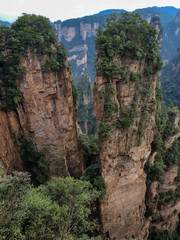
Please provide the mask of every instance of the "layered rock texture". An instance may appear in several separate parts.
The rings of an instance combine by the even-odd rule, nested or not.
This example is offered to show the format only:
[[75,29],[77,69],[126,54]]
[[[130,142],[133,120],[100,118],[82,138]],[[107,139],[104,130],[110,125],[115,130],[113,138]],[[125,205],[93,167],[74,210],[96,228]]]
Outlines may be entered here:
[[[31,141],[35,146],[38,151],[46,149],[46,156],[51,176],[70,176],[78,177],[82,175],[84,167],[81,152],[78,141],[76,125],[77,117],[73,102],[71,73],[66,58],[61,55],[57,55],[59,50],[51,43],[51,50],[55,56],[59,57],[59,63],[49,54],[42,53],[36,54],[33,47],[27,47],[25,56],[21,58],[18,68],[24,69],[24,73],[16,79],[12,89],[18,95],[11,99],[15,106],[9,106],[7,102],[10,97],[12,87],[5,86],[4,75],[2,74],[3,81],[1,81],[1,91],[5,97],[1,96],[1,107],[4,111],[0,111],[0,159],[2,162],[6,174],[16,170],[23,170],[23,165],[21,157],[21,144],[19,141],[20,136]],[[1,55],[4,59],[8,58],[7,51],[2,50]],[[53,60],[58,68],[55,71],[50,68]],[[11,73],[11,68],[4,63],[3,67]],[[32,21],[37,17],[26,16]],[[62,69],[58,70],[60,62],[62,63]],[[9,52],[10,56],[14,57],[14,53]]]
[[[144,99],[140,94],[137,98],[137,110],[139,114],[136,116],[132,125],[127,129],[119,129],[113,126],[109,133],[109,136],[107,140],[102,140],[102,146],[100,155],[101,163],[101,173],[104,179],[107,184],[106,197],[101,203],[101,212],[103,229],[103,233],[110,237],[112,239],[119,239],[124,237],[128,239],[131,237],[145,237],[148,231],[148,221],[146,221],[144,216],[145,210],[146,176],[143,168],[151,152],[151,143],[154,137],[155,117],[153,113],[151,115],[149,112],[154,105],[155,96],[156,74],[150,77],[149,84],[152,91],[149,97]],[[111,79],[111,83],[117,95],[114,95],[112,99],[113,103],[117,105],[119,112],[122,112],[131,107],[136,93],[136,88],[134,82],[124,83],[121,80],[121,76],[120,75]],[[100,91],[108,91],[108,85],[107,80],[100,75],[97,75],[97,80],[96,82],[98,90],[95,94],[95,109],[98,117],[98,121],[102,122],[105,111],[104,105],[100,97]],[[130,72],[144,71],[144,61],[138,61],[136,62],[129,60],[126,64],[128,63]],[[111,124],[115,126],[119,117],[118,113],[111,118]],[[143,76],[140,85],[142,86],[147,83],[146,76]],[[143,123],[144,112],[146,116]]]
[[[139,239],[147,239],[149,231],[150,217],[145,218],[146,205],[145,207],[146,191],[146,174],[144,170],[145,163],[149,160],[153,162],[156,154],[152,149],[152,143],[157,132],[156,119],[156,101],[156,83],[159,60],[155,33],[152,28],[148,27],[145,22],[140,19],[136,16],[129,16],[125,14],[122,18],[116,22],[115,17],[109,21],[105,32],[100,32],[96,41],[96,46],[98,54],[97,71],[97,76],[94,93],[95,109],[99,125],[99,135],[101,140],[100,161],[100,171],[107,185],[106,194],[105,199],[101,201],[100,206],[103,235],[111,239],[119,239],[123,238],[128,239],[132,238]],[[137,53],[132,50],[130,54],[126,44],[123,45],[123,36],[130,42],[133,38],[136,30],[140,31],[146,25],[147,34],[153,43],[153,47],[157,54],[150,60],[148,56],[152,54],[152,49],[147,48],[148,40],[143,39],[135,42],[140,45],[139,52],[144,43],[145,49],[141,52],[146,52],[144,57],[135,56]],[[115,31],[117,26],[119,26],[121,38],[116,35],[111,36]],[[116,41],[120,41],[121,50],[116,48]],[[125,18],[127,25],[126,27],[122,24]],[[134,45],[134,49],[139,47]],[[133,24],[133,32],[131,29]],[[129,34],[131,30],[133,33]]]
[[[179,192],[179,148],[179,140],[180,134],[178,126],[179,124],[179,111],[172,113],[169,109],[168,116],[169,121],[172,126],[176,129],[176,133],[174,132],[173,136],[169,136],[164,142],[163,152],[162,154],[164,162],[164,171],[162,179],[159,181],[151,181],[148,185],[146,197],[147,207],[147,214],[151,215],[150,232],[162,232],[168,229],[173,232],[176,228],[179,220],[179,216],[178,215],[180,211]],[[152,165],[154,166],[154,161],[152,161]],[[159,153],[154,152],[155,155]]]
[[73,102],[71,78],[70,72],[67,63],[61,74],[49,73],[42,73],[42,66],[47,56],[43,56],[40,60],[35,54],[34,56],[29,50],[27,56],[20,64],[26,68],[26,74],[24,74],[23,78],[18,87],[23,95],[23,104],[19,104],[16,108],[15,112],[1,113],[1,144],[2,151],[0,151],[2,161],[5,162],[5,169],[7,169],[8,173],[14,170],[19,170],[21,164],[17,150],[17,146],[14,146],[9,129],[17,136],[22,133],[33,141],[39,150],[45,147],[48,148],[47,155],[51,176],[63,176],[72,175],[77,177],[81,175],[83,171],[83,167],[81,153],[78,144],[76,125],[77,118],[75,112]]
[[[82,72],[89,75],[92,81],[95,82],[94,62],[95,47],[94,42],[96,30],[99,26],[102,27],[105,22],[108,15],[114,12],[113,8],[112,10],[103,11],[98,14],[86,17],[74,19],[70,19],[62,22],[58,21],[53,23],[55,28],[57,32],[58,38],[63,41],[68,51],[68,59],[71,63],[72,69],[76,78],[79,78]],[[164,30],[162,36],[161,34],[162,39],[157,39],[163,47],[161,53],[163,60],[164,66],[169,62],[171,58],[175,56],[177,47],[179,47],[178,40],[179,42],[179,20],[178,9],[172,8],[171,7],[165,8],[160,8],[156,7],[152,8],[148,7],[150,8],[138,9],[134,12],[139,14],[150,23],[151,23],[153,19],[153,23],[159,32],[161,29],[161,24]],[[156,21],[159,16],[160,20],[160,25]],[[123,11],[125,10],[116,9],[117,12]],[[163,38],[163,44],[161,43]],[[176,13],[178,15],[175,17]]]
[[96,123],[97,125],[96,118],[94,112],[94,105],[93,98],[92,85],[90,79],[87,75],[82,75],[80,79],[77,84],[77,89],[79,94],[78,103],[78,124],[80,125],[81,129],[84,134],[89,135],[94,134],[96,130]]
[[162,48],[163,38],[163,28],[161,24],[160,19],[157,15],[155,18],[154,16],[151,20],[150,25],[156,30],[157,34],[156,38],[157,38],[158,45],[160,49]]
[[180,48],[179,48],[176,55],[169,64],[167,64],[166,68],[163,70],[161,78],[161,82],[164,98],[165,101],[168,106],[171,102],[172,103],[176,105],[180,108],[180,102],[179,93],[180,89],[179,84],[180,64]]
[[99,16],[93,16],[85,17],[81,19],[73,19],[67,20],[63,22],[59,21],[53,23],[56,30],[59,41],[63,41],[68,51],[68,61],[70,61],[75,78],[80,78],[81,74],[84,73],[88,74],[95,82],[95,72],[93,71],[94,67],[94,56],[95,54],[94,41],[96,34],[97,29],[105,23],[106,15],[102,14]]

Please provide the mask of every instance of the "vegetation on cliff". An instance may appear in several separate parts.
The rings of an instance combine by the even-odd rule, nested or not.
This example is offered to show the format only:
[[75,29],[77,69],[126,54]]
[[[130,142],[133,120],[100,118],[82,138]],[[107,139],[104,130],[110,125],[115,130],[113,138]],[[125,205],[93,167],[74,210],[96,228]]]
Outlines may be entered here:
[[[124,13],[118,14],[114,13],[107,21],[104,31],[100,27],[97,33],[96,45],[97,57],[96,65],[97,71],[97,75],[102,75],[106,80],[105,90],[99,90],[95,84],[94,91],[96,95],[96,92],[104,105],[103,117],[99,125],[99,134],[101,139],[105,139],[108,138],[108,133],[114,125],[111,122],[113,116],[118,116],[115,126],[119,129],[123,129],[128,130],[138,116],[141,118],[138,132],[139,138],[139,144],[147,126],[148,115],[155,111],[155,103],[152,99],[153,93],[152,76],[156,74],[161,69],[162,65],[159,53],[158,45],[156,39],[156,30],[151,26],[137,14]],[[131,83],[135,85],[135,93],[131,105],[122,110],[118,106],[121,100],[117,89],[118,85],[113,84],[113,78],[117,78],[121,84],[129,84]],[[143,70],[130,70],[130,64],[134,62],[138,63],[143,66]],[[146,102],[151,102],[147,106]],[[118,101],[114,102],[116,97]]]
[[[100,27],[97,33],[96,45],[97,59],[98,59],[97,64],[98,69],[107,79],[111,78],[116,74],[126,74],[128,67],[129,66],[119,65],[117,58],[121,59],[130,58],[135,60],[139,60],[144,58],[150,69],[150,71],[156,71],[160,70],[162,66],[157,44],[156,37],[156,31],[144,20],[137,14],[121,13],[119,17],[118,14],[115,13],[110,16],[112,17],[107,19],[106,24],[107,22],[106,28],[103,32]],[[125,76],[123,80],[126,80]]]
[[[160,89],[159,84],[157,84],[156,91],[156,129],[157,133],[152,144],[152,148],[151,157],[154,153],[155,155],[154,161],[147,161],[144,168],[147,175],[146,180],[147,185],[146,208],[146,217],[152,216],[152,223],[154,226],[150,230],[149,240],[153,239],[163,239],[172,240],[179,239],[179,223],[177,223],[177,227],[171,231],[167,228],[166,230],[161,232],[155,228],[155,224],[162,223],[163,225],[163,221],[158,212],[164,209],[170,209],[174,207],[178,202],[180,198],[180,189],[179,174],[174,179],[174,187],[167,190],[163,189],[161,185],[163,186],[164,182],[165,173],[168,172],[171,167],[176,166],[180,169],[180,154],[179,156],[180,142],[178,136],[180,130],[179,125],[179,112],[177,107],[172,104],[171,103],[167,109],[162,103],[162,94]],[[156,189],[156,196],[153,198],[149,196],[151,187],[155,182],[159,182]],[[173,212],[169,210],[168,220],[164,220],[168,222],[172,218],[178,214],[178,210],[174,208]],[[169,148],[167,145],[170,139],[173,139],[172,143]],[[177,217],[177,221],[180,219]]]
[[[161,214],[155,214],[166,206],[173,208],[179,201],[179,177],[175,177],[176,187],[166,191],[160,189],[163,182],[165,174],[171,166],[178,165],[180,161],[179,154],[179,140],[173,139],[174,143],[168,149],[167,146],[172,138],[179,133],[178,118],[178,109],[171,104],[167,110],[162,101],[162,95],[159,83],[155,86],[157,75],[162,66],[156,39],[156,31],[137,15],[124,13],[119,16],[113,13],[108,21],[105,30],[99,29],[96,42],[97,58],[96,66],[97,68],[97,82],[94,87],[95,96],[98,102],[97,113],[99,116],[99,124],[98,131],[104,153],[101,150],[101,165],[102,173],[111,184],[110,176],[117,173],[118,166],[117,161],[121,166],[119,170],[123,176],[123,160],[127,160],[127,164],[132,161],[131,156],[134,149],[145,151],[148,135],[147,128],[154,136],[151,140],[152,151],[148,162],[145,156],[141,159],[146,163],[144,167],[147,175],[147,195],[152,182],[157,184],[157,193],[153,200],[150,204],[146,198],[147,208],[146,217],[152,216],[152,225],[159,221],[163,226],[163,221],[168,224]],[[149,239],[157,239],[163,237],[166,239],[176,239],[178,235],[177,232],[173,234],[168,230],[162,233],[158,232],[154,226],[154,230],[150,228],[151,233]],[[107,216],[111,214],[111,207],[107,207],[110,202],[110,193],[102,209],[106,208],[104,223],[110,225]],[[178,215],[179,209],[173,209],[168,219],[177,216],[176,223],[178,220]],[[110,147],[117,143],[114,149],[115,154],[111,153]],[[108,175],[112,167],[117,170]],[[110,156],[114,156],[112,162],[108,165],[111,160]],[[121,181],[116,175],[116,181]],[[115,192],[119,191],[114,186]],[[130,179],[129,174],[126,179]],[[108,187],[108,192],[112,191]],[[120,154],[117,158],[117,152]],[[129,172],[131,175],[131,166]],[[113,140],[117,139],[118,143]],[[122,148],[118,151],[119,146]],[[132,150],[129,154],[128,150]],[[108,228],[106,224],[106,232]],[[153,126],[153,129],[148,128]]]
[[[89,239],[93,232],[98,230],[97,220],[93,215],[95,208],[98,199],[104,195],[105,188],[103,180],[99,175],[99,170],[98,165],[93,165],[80,180],[76,180],[70,177],[66,178],[50,178],[48,167],[46,151],[49,151],[51,144],[39,144],[39,151],[34,143],[37,139],[33,139],[34,130],[30,130],[28,124],[24,127],[21,122],[19,108],[23,108],[23,113],[26,119],[26,111],[35,109],[27,109],[23,101],[27,101],[20,91],[20,82],[27,70],[21,66],[23,60],[39,59],[36,62],[41,65],[40,71],[45,80],[49,72],[54,73],[54,82],[57,78],[63,80],[59,84],[67,80],[67,84],[63,93],[63,97],[70,99],[70,105],[63,109],[66,115],[72,113],[73,120],[75,128],[74,111],[71,102],[73,96],[74,108],[77,104],[77,91],[74,84],[72,87],[72,96],[70,96],[71,92],[71,78],[66,76],[70,73],[68,68],[66,74],[61,79],[62,71],[66,65],[66,52],[62,44],[58,43],[54,32],[48,19],[40,16],[32,15],[25,15],[17,20],[10,28],[4,27],[0,27],[0,59],[2,67],[0,70],[1,109],[7,113],[1,113],[7,116],[8,133],[18,151],[23,164],[23,169],[27,173],[15,173],[8,175],[4,178],[0,177],[0,239],[71,239]],[[63,167],[70,159],[71,155],[69,149],[67,151],[67,156],[63,155],[66,147],[63,143],[63,150],[58,152],[58,167],[64,171]],[[93,155],[97,157],[97,150],[92,141],[89,145],[91,149],[87,158]],[[18,124],[16,133],[16,126],[12,128],[11,123],[8,117],[11,112]],[[57,115],[55,115],[57,128],[60,132],[63,125],[61,119],[57,120]],[[69,127],[71,123],[67,122],[67,128],[77,139],[76,132]],[[37,114],[42,113],[43,109],[38,109]],[[63,175],[69,175],[68,169]],[[53,102],[58,97],[53,95]],[[65,141],[69,140],[66,136],[65,131]],[[40,149],[42,145],[48,147]],[[43,135],[41,130],[37,133]],[[53,147],[56,140],[53,139]],[[29,71],[34,70],[32,66]],[[43,115],[41,122],[45,119]],[[76,148],[73,152],[80,150]],[[37,127],[41,124],[38,122]],[[61,122],[58,126],[58,121]]]
[[77,88],[79,96],[78,103],[78,123],[80,126],[83,133],[89,135],[94,134],[96,131],[97,124],[95,115],[94,114],[94,107],[92,91],[90,77],[89,79],[88,75],[83,74],[77,83]]
[[166,103],[168,105],[172,103],[177,106],[180,110],[180,96],[179,98],[180,86],[179,82],[180,70],[179,66],[180,60],[180,49],[178,49],[178,53],[177,56],[172,59],[163,70],[162,72],[161,79],[161,84],[163,92],[164,100]]
[[38,186],[47,182],[49,178],[49,171],[47,163],[47,158],[45,157],[45,153],[49,150],[45,149],[45,148],[40,151],[38,151],[33,143],[30,139],[26,139],[23,135],[21,135],[18,140],[20,144],[20,153],[23,164],[25,171],[26,171],[30,174],[31,182],[34,186]]
[[23,97],[18,87],[18,81],[22,81],[21,80],[26,71],[25,67],[21,66],[21,61],[26,55],[29,48],[33,54],[37,54],[37,56],[47,55],[48,57],[43,67],[43,71],[46,72],[52,71],[55,72],[61,72],[64,66],[66,55],[65,47],[57,42],[57,38],[49,20],[50,19],[41,16],[31,15],[26,14],[19,18],[16,22],[12,24],[10,28],[4,26],[0,26],[0,39],[1,43],[0,48],[0,62],[1,66],[0,73],[1,84],[4,88],[0,90],[1,110],[8,111],[14,109],[16,105],[23,102]]
[[[132,135],[138,136],[137,145],[141,145],[141,139],[144,135],[148,124],[148,119],[152,113],[156,115],[156,135],[152,145],[152,154],[156,152],[154,162],[147,162],[145,166],[148,187],[154,181],[162,182],[165,170],[172,165],[180,165],[180,156],[179,152],[180,140],[175,141],[169,149],[165,151],[165,144],[168,139],[178,133],[179,127],[173,125],[171,121],[178,112],[176,107],[171,105],[167,111],[161,104],[162,96],[159,83],[156,87],[156,100],[153,96],[152,78],[161,68],[161,61],[159,55],[155,30],[137,14],[120,13],[120,17],[113,13],[107,21],[106,30],[98,30],[96,43],[97,57],[97,74],[104,77],[106,85],[104,90],[99,90],[95,84],[94,89],[103,103],[103,115],[98,128],[99,137],[81,135],[80,140],[87,169],[79,181],[69,177],[64,179],[60,178],[53,178],[48,182],[49,175],[45,166],[46,162],[43,151],[38,151],[31,141],[21,136],[18,140],[25,169],[31,174],[31,184],[30,177],[27,173],[15,173],[4,178],[0,178],[0,238],[5,239],[71,239],[89,239],[88,234],[98,229],[98,225],[92,214],[96,200],[104,197],[106,185],[103,179],[99,174],[99,152],[102,141],[108,139],[112,129],[128,133],[137,118],[139,118],[138,128],[132,130]],[[16,105],[23,102],[23,97],[17,86],[17,81],[21,79],[27,70],[19,65],[21,61],[26,55],[29,47],[32,53],[40,57],[44,54],[48,56],[42,68],[44,74],[51,72],[60,73],[64,66],[66,52],[62,44],[58,44],[53,30],[48,19],[33,15],[24,15],[13,24],[11,28],[0,27],[0,63],[4,67],[0,68],[1,90],[1,109],[5,111],[15,109]],[[78,111],[80,115],[79,122],[85,133],[85,121],[94,122],[90,117],[93,111],[92,102],[85,104],[91,93],[91,87],[87,76],[83,75],[78,83],[79,93],[79,102]],[[119,106],[120,98],[112,82],[113,77],[117,77],[120,83],[129,84],[134,83],[134,95],[131,103],[122,110]],[[180,197],[180,179],[178,175],[175,180],[177,184],[177,188],[164,194],[160,193],[156,196],[158,207],[162,203],[175,204]],[[161,233],[151,232],[149,239],[178,239],[168,231]],[[142,71],[130,71],[129,65],[130,61],[138,62],[143,65]],[[73,86],[73,97],[75,107],[77,102],[77,91]],[[93,133],[95,128],[94,124],[92,129],[87,133]],[[154,221],[156,216],[151,213],[146,215],[151,215]],[[173,214],[178,214],[175,210]]]

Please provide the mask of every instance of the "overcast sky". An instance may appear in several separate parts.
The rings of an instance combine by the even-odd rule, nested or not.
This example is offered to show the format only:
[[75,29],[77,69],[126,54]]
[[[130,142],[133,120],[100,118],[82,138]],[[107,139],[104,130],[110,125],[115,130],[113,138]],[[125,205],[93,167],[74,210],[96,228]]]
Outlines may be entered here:
[[132,11],[138,8],[141,8],[155,6],[173,6],[180,9],[180,0],[1,0],[0,7],[0,14],[2,19],[2,14],[10,16],[9,21],[14,21],[15,17],[19,16],[23,13],[33,13],[41,15],[48,17],[51,21],[60,20],[65,20],[71,18],[75,18],[94,14],[100,11],[108,9],[123,9]]

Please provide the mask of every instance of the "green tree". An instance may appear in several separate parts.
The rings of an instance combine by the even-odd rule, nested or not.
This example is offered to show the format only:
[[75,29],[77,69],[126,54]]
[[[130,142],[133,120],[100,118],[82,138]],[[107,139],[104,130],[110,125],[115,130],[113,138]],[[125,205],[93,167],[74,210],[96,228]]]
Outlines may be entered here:
[[97,221],[95,219],[91,219],[91,208],[94,201],[99,197],[100,193],[94,189],[90,183],[86,181],[76,180],[70,177],[64,178],[54,178],[45,185],[42,185],[37,188],[32,187],[30,184],[30,177],[25,173],[15,173],[14,175],[10,175],[5,178],[0,177],[0,239],[17,240],[21,239],[28,240],[32,239],[45,240],[43,239],[53,240],[77,238],[88,239],[88,235],[84,236],[87,232],[92,231],[98,227]]
[[97,228],[97,224],[96,220],[90,219],[91,209],[91,205],[99,196],[98,191],[94,190],[91,184],[86,181],[76,180],[70,177],[64,178],[66,179],[60,178],[54,178],[45,186],[40,186],[37,191],[39,191],[46,196],[50,196],[51,200],[57,203],[60,209],[60,217],[58,221],[58,227],[61,239],[63,239],[71,234],[75,236],[80,236],[87,231],[91,231]]
[[9,239],[7,240],[23,239],[22,227],[24,223],[24,219],[26,218],[26,208],[24,200],[24,197],[29,189],[31,188],[30,181],[30,176],[26,173],[20,173],[16,172],[12,175],[9,175],[5,178],[0,177],[0,239]]
[[[23,97],[20,91],[17,87],[17,80],[21,81],[23,74],[27,73],[26,72],[26,68],[21,66],[20,65],[20,60],[27,56],[27,51],[30,50],[32,54],[37,54],[39,57],[45,54],[48,56],[42,68],[43,72],[61,72],[65,65],[66,51],[63,44],[57,42],[57,38],[54,30],[51,25],[50,20],[42,16],[37,16],[33,14],[26,14],[13,23],[10,29],[0,25],[0,62],[1,66],[0,71],[0,78],[2,81],[4,87],[2,91],[0,88],[0,99],[2,103],[1,108],[2,110],[7,111],[14,109],[16,105],[23,102]],[[8,52],[8,54],[4,53]]]
[[111,14],[110,18],[107,19],[105,29],[104,31],[100,27],[97,32],[96,44],[97,60],[97,68],[101,70],[104,76],[108,79],[119,72],[118,65],[114,57],[117,56],[122,59],[130,57],[132,59],[144,59],[148,65],[153,71],[157,71],[161,69],[162,65],[160,57],[157,43],[156,38],[156,31],[144,20],[138,14],[128,13],[127,12],[123,13],[118,14]]

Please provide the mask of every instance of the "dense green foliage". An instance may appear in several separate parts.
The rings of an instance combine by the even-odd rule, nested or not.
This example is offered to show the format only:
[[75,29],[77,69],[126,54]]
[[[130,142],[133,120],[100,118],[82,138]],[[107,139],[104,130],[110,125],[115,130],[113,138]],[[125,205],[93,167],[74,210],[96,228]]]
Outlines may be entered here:
[[21,227],[26,216],[24,209],[24,202],[23,198],[27,192],[31,187],[30,183],[30,179],[28,175],[24,173],[15,173],[14,176],[9,175],[5,178],[0,177],[0,239],[7,239],[11,240],[16,239],[22,239]]
[[80,126],[83,133],[88,135],[93,134],[95,133],[97,126],[96,118],[94,112],[94,105],[92,91],[90,79],[87,75],[83,74],[77,83],[77,87],[79,96],[78,107],[78,123]]
[[49,176],[49,172],[47,164],[47,159],[46,161],[45,153],[47,150],[48,149],[43,149],[40,151],[38,151],[32,142],[32,141],[27,139],[22,136],[20,138],[19,136],[20,148],[21,158],[23,162],[23,165],[26,171],[30,173],[31,179],[31,181],[34,186],[39,186],[37,185],[43,184],[48,180]]
[[87,181],[89,181],[98,192],[100,192],[100,199],[103,199],[105,195],[106,191],[106,185],[103,178],[100,175],[99,164],[96,164],[89,166],[86,170],[84,175],[83,175],[81,179]]
[[180,139],[179,139],[175,141],[172,145],[170,149],[169,148],[165,156],[165,164],[168,166],[172,165],[176,165],[180,166],[180,150],[179,152],[180,146]]
[[[32,54],[37,54],[39,57],[44,54],[48,54],[48,58],[45,63],[43,67],[44,72],[52,71],[56,72],[60,72],[64,66],[66,52],[62,44],[58,44],[54,30],[52,28],[50,21],[46,18],[41,16],[31,15],[26,15],[19,18],[16,22],[12,24],[11,28],[0,26],[0,66],[1,64],[0,73],[0,78],[3,84],[4,90],[0,89],[1,94],[0,98],[3,104],[0,109],[7,111],[13,109],[19,103],[23,102],[23,97],[18,87],[18,83],[22,78],[26,71],[25,67],[21,66],[20,62],[26,55],[29,48]],[[52,46],[57,47],[54,51]]]
[[[69,42],[65,35],[60,37],[65,45],[67,50],[69,51],[68,56],[71,57],[74,55],[78,55],[76,59],[71,58],[70,62],[72,67],[73,73],[77,80],[81,75],[83,71],[90,76],[93,82],[95,81],[95,77],[94,64],[95,47],[94,43],[95,37],[94,35],[87,34],[85,41],[84,38],[84,34],[81,35],[80,27],[80,23],[83,24],[91,24],[92,30],[97,22],[102,28],[105,22],[107,17],[109,17],[109,13],[113,12],[115,10],[102,11],[101,13],[86,17],[74,19],[70,19],[59,23],[62,28],[66,28],[72,27],[76,28],[76,34],[73,39]],[[174,56],[179,43],[179,34],[176,36],[174,33],[178,27],[178,23],[173,22],[174,16],[170,15],[162,8],[148,8],[138,9],[133,12],[140,14],[143,19],[148,19],[150,15],[151,18],[159,16],[164,31],[163,42],[167,41],[168,47],[164,44],[161,52],[164,59],[169,59],[170,55]],[[86,43],[88,49],[87,50],[87,64],[77,65],[77,59],[80,60],[84,57],[85,53],[85,49],[70,51],[76,46],[84,46]],[[57,28],[57,33],[60,35],[61,28]],[[167,30],[168,32],[168,38],[164,37]],[[173,51],[169,51],[169,49],[173,49]],[[175,46],[173,45],[175,40]],[[119,12],[119,9],[116,11]],[[170,23],[170,25],[166,24]],[[175,10],[178,11],[178,9]]]
[[87,167],[92,164],[99,161],[99,154],[100,146],[98,137],[93,135],[88,136],[84,134],[80,134],[79,139],[81,143],[83,156],[85,163],[86,167]]
[[165,165],[164,163],[163,156],[163,152],[164,148],[161,134],[157,134],[153,143],[153,147],[157,152],[155,159],[155,161],[153,165],[149,162],[146,162],[144,169],[147,175],[147,184],[150,184],[152,180],[162,181],[164,174]]
[[98,134],[100,139],[102,140],[103,139],[107,139],[108,138],[110,134],[110,130],[112,129],[111,125],[105,122],[99,122],[98,127]]
[[[147,189],[151,186],[152,181],[158,181],[157,193],[153,200],[151,198],[149,202],[153,202],[156,206],[153,210],[152,206],[147,201],[146,210],[146,217],[152,216],[152,222],[162,221],[156,213],[157,208],[158,209],[164,208],[168,205],[174,206],[180,198],[180,186],[179,175],[174,180],[176,183],[176,189],[171,189],[165,192],[161,190],[161,183],[163,182],[164,174],[172,165],[176,165],[180,167],[180,157],[179,153],[180,145],[180,139],[175,140],[171,147],[167,149],[166,144],[170,138],[179,132],[179,128],[175,124],[175,119],[178,119],[179,112],[177,108],[172,103],[168,109],[162,104],[162,94],[160,88],[159,83],[157,83],[156,90],[156,121],[157,133],[153,142],[152,143],[152,155],[156,153],[155,157],[154,162],[146,162],[144,168],[147,175]],[[159,232],[155,229],[151,229],[148,240],[155,239],[162,239],[173,240],[178,239],[179,236],[178,229],[174,232],[167,230],[163,232]],[[179,212],[175,209],[169,217],[170,218],[174,216]],[[147,194],[148,196],[148,189]]]
[[158,133],[155,137],[155,138],[152,144],[152,153],[157,152],[156,156],[155,157],[155,161],[153,165],[149,162],[146,162],[144,169],[147,174],[147,184],[151,184],[151,181],[156,180],[161,182],[163,180],[164,172],[165,168],[170,165],[177,164],[179,165],[179,160],[180,162],[179,155],[179,142],[178,140],[174,142],[171,148],[166,151],[165,152],[165,147],[164,145],[168,138],[175,135],[175,134],[179,132],[179,128],[175,127],[174,122],[173,124],[173,119],[179,114],[177,108],[173,105],[171,104],[168,109],[162,105],[162,95],[161,91],[159,87],[159,83],[157,83],[156,90],[156,105],[157,103],[156,112],[156,125]]
[[148,240],[180,240],[180,239],[179,235],[175,232],[173,234],[170,230],[166,230],[162,232],[158,232],[154,231],[150,232],[149,237],[148,235]]
[[51,44],[56,44],[56,37],[55,33],[52,28],[49,20],[46,18],[42,16],[37,16],[33,14],[31,15],[26,14],[23,16],[18,18],[16,22],[12,24],[11,28],[10,39],[7,40],[7,46],[11,49],[17,50],[15,51],[21,55],[25,54],[28,46],[34,47],[35,52],[39,52],[41,54],[48,53],[52,52]]
[[[130,127],[138,116],[140,116],[139,129],[137,130],[139,138],[139,144],[141,144],[141,139],[144,134],[147,127],[148,118],[149,114],[155,111],[155,102],[152,101],[153,91],[152,77],[160,70],[162,65],[159,53],[159,51],[156,39],[156,31],[144,20],[137,14],[127,13],[122,13],[118,14],[114,13],[107,19],[105,28],[103,31],[100,27],[97,32],[96,46],[97,56],[96,66],[98,75],[103,75],[107,82],[104,90],[99,90],[95,84],[94,90],[99,96],[100,100],[104,105],[102,121],[99,124],[98,129],[99,135],[101,139],[107,139],[109,135],[109,131],[115,126],[116,128],[128,131]],[[130,84],[134,84],[135,88],[134,98],[129,106],[123,109],[120,107],[121,103],[121,89],[126,84]],[[132,71],[129,66],[134,62],[137,62],[144,65],[143,71]],[[117,78],[116,86],[114,86],[113,78]],[[114,118],[118,118],[116,122],[114,122]],[[114,124],[110,124],[112,120]],[[137,104],[141,102],[143,104]]]
[[8,176],[4,179],[0,177],[0,239],[7,239],[11,240],[18,239],[37,239],[41,240],[48,239],[46,240],[71,239],[88,239],[87,232],[91,232],[98,227],[96,220],[90,218],[91,210],[90,208],[92,203],[99,197],[98,191],[94,190],[89,182],[86,181],[76,180],[70,177],[64,178],[54,178],[45,185],[41,185],[37,188],[33,188],[30,184],[29,176],[25,173],[16,173],[12,176]]
[[81,143],[84,161],[85,161],[86,169],[84,175],[80,178],[84,181],[89,181],[93,186],[100,194],[99,198],[100,196],[101,200],[105,195],[106,186],[103,178],[100,174],[99,164],[99,157],[100,145],[99,138],[96,136],[91,135],[89,136],[81,134],[79,137]]
[[119,17],[115,12],[106,22],[107,23],[106,28],[103,32],[101,29],[98,30],[97,35],[96,44],[97,58],[102,60],[97,62],[97,65],[101,70],[104,76],[109,79],[112,76],[121,72],[121,67],[118,63],[114,58],[118,56],[122,59],[125,58],[138,59],[145,59],[149,67],[151,67],[153,71],[157,71],[161,69],[161,62],[159,54],[157,42],[155,37],[156,31],[144,20],[137,14],[121,13]]

